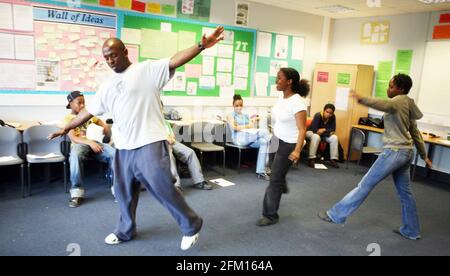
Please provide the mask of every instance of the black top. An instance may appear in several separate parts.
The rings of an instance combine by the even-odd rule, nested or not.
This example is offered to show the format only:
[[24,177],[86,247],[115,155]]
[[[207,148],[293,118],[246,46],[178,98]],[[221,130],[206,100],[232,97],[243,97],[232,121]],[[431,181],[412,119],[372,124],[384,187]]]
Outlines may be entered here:
[[316,113],[310,126],[307,131],[311,131],[315,133],[320,129],[325,128],[327,131],[320,136],[322,137],[328,137],[332,135],[330,134],[336,131],[336,116],[334,115],[329,119],[327,123],[325,123],[320,112]]

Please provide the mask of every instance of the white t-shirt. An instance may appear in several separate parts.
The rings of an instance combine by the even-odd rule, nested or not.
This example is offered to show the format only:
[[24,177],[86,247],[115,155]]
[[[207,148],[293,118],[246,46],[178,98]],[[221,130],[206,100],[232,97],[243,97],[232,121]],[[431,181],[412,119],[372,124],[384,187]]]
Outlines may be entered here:
[[275,105],[272,110],[272,118],[274,125],[274,134],[280,139],[287,143],[297,143],[299,133],[298,128],[296,122],[295,114],[302,111],[306,111],[307,109],[306,105],[300,95],[296,94],[286,99],[283,98],[283,94],[281,94]]
[[116,149],[133,150],[155,142],[166,140],[167,136],[162,109],[160,97],[160,92],[170,79],[169,59],[155,61],[147,61],[137,64],[133,64],[121,73],[113,73],[100,87],[93,100],[86,108],[89,113],[96,116],[106,113],[111,113],[114,121],[112,132]]

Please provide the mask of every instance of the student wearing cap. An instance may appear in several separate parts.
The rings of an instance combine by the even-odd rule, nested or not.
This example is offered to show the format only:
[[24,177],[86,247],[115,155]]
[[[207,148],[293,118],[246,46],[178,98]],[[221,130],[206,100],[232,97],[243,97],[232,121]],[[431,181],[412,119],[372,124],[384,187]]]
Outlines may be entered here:
[[92,118],[101,114],[110,113],[114,119],[113,134],[114,142],[117,150],[114,160],[114,186],[116,198],[120,209],[120,220],[115,230],[105,238],[105,243],[113,245],[132,240],[137,235],[136,220],[136,209],[138,204],[140,183],[144,184],[146,188],[170,213],[177,223],[183,235],[180,248],[184,250],[191,248],[197,242],[203,222],[202,218],[195,213],[186,202],[180,192],[175,188],[170,168],[169,146],[167,140],[167,135],[160,100],[160,94],[163,88],[173,76],[176,69],[191,61],[204,50],[214,46],[223,39],[224,27],[218,27],[211,35],[203,35],[199,43],[177,53],[172,57],[156,61],[145,61],[140,63],[132,64],[128,56],[128,51],[123,42],[117,38],[111,38],[105,41],[102,48],[103,55],[109,67],[114,71],[111,75],[99,88],[92,103],[71,122],[60,131],[49,135],[49,139],[61,136]]
[[[87,129],[91,124],[95,124],[102,128],[103,128],[103,135],[99,135],[97,136],[109,135],[109,128],[104,122],[96,117],[92,117],[91,119],[74,129],[68,132],[68,136],[72,142],[69,160],[70,165],[71,199],[69,203],[69,207],[74,208],[78,207],[81,203],[83,201],[85,192],[83,186],[82,172],[83,170],[83,162],[88,156],[92,155],[101,162],[107,163],[110,168],[115,154],[115,149],[109,145],[98,141],[87,139]],[[85,107],[85,100],[83,94],[78,91],[72,91],[67,97],[68,102],[67,109],[71,109],[71,113],[64,118],[64,124],[66,125],[72,121]]]

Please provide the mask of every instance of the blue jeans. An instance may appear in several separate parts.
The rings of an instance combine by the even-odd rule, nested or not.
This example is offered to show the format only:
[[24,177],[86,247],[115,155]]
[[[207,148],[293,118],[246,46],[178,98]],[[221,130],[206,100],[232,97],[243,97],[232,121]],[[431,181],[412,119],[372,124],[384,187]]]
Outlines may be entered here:
[[[93,153],[89,145],[79,144],[72,143],[71,150],[69,159],[70,167],[70,176],[71,186],[72,190],[76,190],[81,188],[83,183],[82,179],[83,165],[83,161],[87,158],[89,154]],[[115,155],[115,149],[109,145],[101,143],[103,149],[103,153],[95,154],[94,155],[98,161],[105,163],[107,163],[109,167],[112,167],[112,162]]]
[[402,206],[402,215],[403,225],[400,229],[401,234],[410,238],[416,238],[420,237],[420,229],[415,200],[410,185],[410,167],[413,156],[413,151],[409,149],[395,150],[389,149],[385,149],[355,189],[348,194],[339,202],[326,213],[334,223],[341,224],[345,223],[347,217],[356,211],[376,186],[380,182],[392,173],[395,184]]
[[266,130],[259,130],[257,134],[253,134],[245,132],[240,131],[235,133],[232,138],[235,145],[242,146],[248,146],[254,148],[258,148],[258,155],[257,160],[256,173],[266,173],[266,162],[268,154],[268,146],[270,142],[271,138],[270,133]]

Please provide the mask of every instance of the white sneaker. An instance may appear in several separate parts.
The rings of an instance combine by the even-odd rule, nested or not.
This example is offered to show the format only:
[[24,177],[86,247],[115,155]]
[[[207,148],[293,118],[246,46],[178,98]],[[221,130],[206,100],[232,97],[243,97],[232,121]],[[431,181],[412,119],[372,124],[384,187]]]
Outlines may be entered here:
[[121,240],[113,233],[109,234],[104,240],[106,244],[111,245],[117,245],[121,243]]
[[182,238],[181,245],[181,249],[184,250],[184,251],[189,249],[194,246],[197,242],[199,237],[199,233],[196,234],[192,236],[185,236]]

